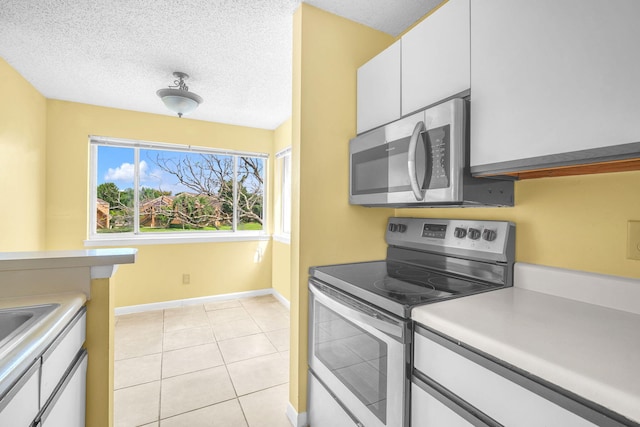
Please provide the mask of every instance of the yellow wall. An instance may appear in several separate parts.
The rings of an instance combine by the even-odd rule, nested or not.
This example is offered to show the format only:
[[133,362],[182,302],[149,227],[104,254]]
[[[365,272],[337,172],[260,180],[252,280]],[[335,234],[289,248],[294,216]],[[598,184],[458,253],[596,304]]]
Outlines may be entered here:
[[45,203],[46,111],[46,99],[4,60],[0,57],[0,91],[3,101],[0,105],[0,192],[2,199],[0,210],[0,251],[43,250],[45,245],[45,221],[46,207]]
[[431,217],[508,220],[516,223],[516,261],[630,277],[640,278],[640,261],[626,260],[626,243],[627,221],[640,219],[640,172],[630,172],[528,180],[515,183],[516,206],[512,208],[426,209],[397,209],[396,216]]
[[640,278],[640,261],[626,260],[626,226],[629,219],[640,220],[640,172],[632,172],[530,180],[515,183],[516,206],[512,208],[404,209],[359,208],[348,206],[348,140],[355,135],[355,82],[356,68],[381,51],[393,41],[378,33],[362,30],[355,24],[303,4],[294,17],[293,134],[293,180],[294,192],[292,249],[291,368],[290,400],[297,412],[306,411],[307,309],[308,293],[306,287],[309,266],[333,263],[384,258],[383,230],[387,216],[432,217],[507,220],[516,222],[517,238],[516,261]]
[[[273,131],[248,128],[88,105],[54,100],[47,100],[47,204],[46,243],[47,249],[81,249],[88,231],[89,157],[88,135],[100,135],[113,137],[271,153],[273,148]],[[267,288],[271,287],[271,242],[245,242],[232,242],[140,246],[136,264],[119,268],[115,303],[117,307]],[[182,285],[182,273],[191,274],[191,285]]]
[[[274,173],[272,183],[273,193],[272,204],[272,216],[274,223],[272,230],[277,233],[279,229],[282,213],[281,188],[281,163],[275,158],[275,154],[281,150],[291,146],[292,126],[291,117],[274,131],[274,149],[273,166]],[[291,272],[291,248],[290,244],[285,243],[274,240],[272,243],[272,288],[285,298],[290,301]]]
[[307,354],[307,286],[308,268],[314,265],[382,258],[385,252],[385,244],[380,238],[380,230],[384,229],[386,218],[394,212],[389,209],[369,209],[348,205],[348,141],[356,134],[356,71],[359,66],[393,42],[391,36],[325,12],[303,3],[294,16],[293,137],[292,141],[293,203],[292,233],[291,358],[290,395],[291,403],[298,412],[306,412]]

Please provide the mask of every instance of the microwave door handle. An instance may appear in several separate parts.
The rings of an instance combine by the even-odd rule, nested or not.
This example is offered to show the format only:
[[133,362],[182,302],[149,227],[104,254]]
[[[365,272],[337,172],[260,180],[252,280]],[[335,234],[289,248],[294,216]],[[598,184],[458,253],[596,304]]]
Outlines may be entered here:
[[408,171],[411,187],[415,197],[416,197],[417,201],[422,201],[424,198],[417,176],[416,167],[416,157],[418,144],[417,144],[421,133],[426,130],[425,125],[423,121],[419,121],[415,126],[415,127],[410,140],[408,150]]

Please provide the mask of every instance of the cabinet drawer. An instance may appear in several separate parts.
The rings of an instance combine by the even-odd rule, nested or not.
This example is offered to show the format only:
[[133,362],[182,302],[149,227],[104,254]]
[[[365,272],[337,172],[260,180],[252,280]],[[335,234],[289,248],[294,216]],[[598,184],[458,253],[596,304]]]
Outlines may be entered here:
[[38,426],[47,427],[85,427],[85,410],[87,355],[86,350],[82,350],[65,377],[46,404],[41,414]]
[[329,393],[316,377],[309,371],[308,376],[309,384],[308,405],[309,421],[311,426],[318,427],[326,426],[345,427],[356,427],[363,425],[355,420],[349,415],[346,412],[331,393]]
[[505,426],[534,427],[569,427],[596,426],[596,425],[506,378],[421,335],[415,333],[414,368],[462,399]]
[[39,409],[39,398],[38,394],[40,361],[39,358],[0,400],[0,426],[16,426],[18,427],[31,425],[37,414]]
[[72,320],[45,351],[42,356],[42,371],[41,376],[40,399],[43,403],[47,401],[60,381],[81,348],[85,340],[86,334],[86,309],[84,306]]
[[434,426],[461,427],[471,427],[486,426],[486,424],[473,424],[448,407],[415,383],[415,380],[411,387],[411,427]]

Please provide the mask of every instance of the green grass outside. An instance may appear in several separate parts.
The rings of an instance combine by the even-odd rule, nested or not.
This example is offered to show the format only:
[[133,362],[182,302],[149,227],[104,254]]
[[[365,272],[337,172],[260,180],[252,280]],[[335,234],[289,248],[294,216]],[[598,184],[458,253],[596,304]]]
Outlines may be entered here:
[[[141,233],[153,232],[154,233],[163,233],[167,232],[176,233],[181,232],[218,231],[230,231],[233,227],[230,225],[220,226],[220,230],[213,227],[209,227],[186,229],[181,228],[183,227],[176,226],[168,228],[163,228],[141,227],[140,229]],[[249,223],[239,223],[237,229],[240,231],[259,231],[263,229],[262,224],[255,222]],[[100,229],[96,231],[100,234],[110,234],[126,232],[132,232],[133,230],[130,226],[117,229]]]

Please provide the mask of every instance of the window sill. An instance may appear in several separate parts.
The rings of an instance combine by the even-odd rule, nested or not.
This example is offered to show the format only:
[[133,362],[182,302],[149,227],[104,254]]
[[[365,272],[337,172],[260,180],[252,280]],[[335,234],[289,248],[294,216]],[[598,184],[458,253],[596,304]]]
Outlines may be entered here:
[[265,233],[218,233],[220,234],[194,235],[186,236],[182,235],[174,236],[157,235],[149,236],[125,236],[98,238],[89,239],[84,241],[84,247],[122,246],[156,245],[177,244],[204,243],[233,242],[246,241],[266,241],[270,239],[269,235]]
[[274,234],[272,237],[274,241],[278,241],[278,242],[286,244],[290,244],[290,235],[280,234]]

